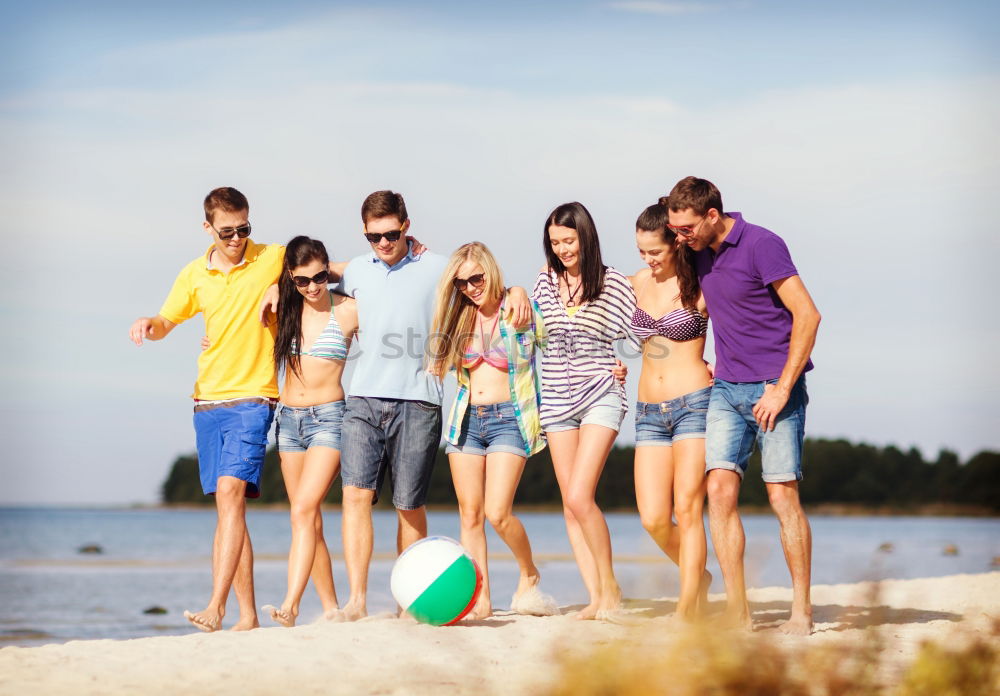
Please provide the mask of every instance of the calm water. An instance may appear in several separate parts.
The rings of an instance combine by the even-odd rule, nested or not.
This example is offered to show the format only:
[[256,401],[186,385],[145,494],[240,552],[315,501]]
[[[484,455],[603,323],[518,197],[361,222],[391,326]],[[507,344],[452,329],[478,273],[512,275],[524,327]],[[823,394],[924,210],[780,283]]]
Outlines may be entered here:
[[[115,509],[97,510],[35,508],[0,510],[0,645],[29,645],[89,638],[122,638],[189,633],[191,629],[180,613],[185,609],[203,608],[211,589],[210,553],[215,521],[214,510]],[[883,517],[813,517],[815,584],[854,582],[865,579],[924,577],[989,571],[992,560],[1000,554],[1000,520],[975,518]],[[608,515],[616,559],[616,570],[626,597],[677,596],[678,569],[661,557],[634,515]],[[587,598],[570,554],[561,515],[549,513],[522,513],[543,577],[543,588],[563,605],[583,602]],[[280,604],[286,583],[286,554],[291,533],[286,510],[250,510],[248,520],[257,558],[255,572],[257,604]],[[750,585],[789,585],[773,516],[745,516],[747,535],[747,577]],[[396,608],[388,588],[395,542],[395,513],[375,512],[376,556],[370,575],[369,608],[372,613]],[[517,569],[504,544],[490,531],[489,548],[503,557],[489,561],[495,607],[504,607],[516,585]],[[349,594],[341,553],[339,512],[325,514],[326,538],[335,556],[334,573],[341,601]],[[457,513],[430,512],[430,533],[459,537]],[[302,601],[302,617],[305,622],[320,614],[319,602],[310,586]],[[105,552],[99,555],[79,554],[78,547],[98,543]],[[709,568],[717,577],[713,592],[723,591],[718,569],[710,551]],[[165,615],[144,615],[143,610],[154,605],[168,609]],[[941,551],[951,543],[959,548],[958,556],[946,556]],[[226,626],[237,614],[235,602],[231,596]],[[891,554],[877,551],[882,543],[892,543]]]

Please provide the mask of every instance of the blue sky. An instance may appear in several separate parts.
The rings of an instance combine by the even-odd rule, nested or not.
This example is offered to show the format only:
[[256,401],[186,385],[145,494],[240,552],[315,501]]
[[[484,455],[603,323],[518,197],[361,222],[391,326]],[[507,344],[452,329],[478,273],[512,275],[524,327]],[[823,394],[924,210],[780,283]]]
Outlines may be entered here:
[[631,228],[639,211],[689,173],[717,182],[728,206],[783,236],[824,317],[811,380],[810,434],[968,454],[999,446],[1000,379],[991,355],[1000,338],[993,302],[1000,288],[992,265],[1000,246],[987,221],[1000,177],[998,51],[988,40],[1000,14],[996,3],[836,2],[649,2],[518,3],[171,3],[149,8],[128,2],[0,4],[0,228],[8,253],[0,257],[1,385],[5,392],[2,502],[150,502],[175,455],[194,449],[188,402],[201,321],[188,322],[163,342],[136,349],[125,336],[134,317],[157,311],[179,267],[205,249],[199,200],[214,186],[235,185],[249,195],[256,239],[281,243],[299,232],[321,237],[339,258],[363,252],[357,209],[369,191],[390,187],[405,193],[417,235],[442,254],[473,238],[491,245],[513,283],[528,285],[541,261],[541,222],[555,204],[580,199],[596,217],[607,262],[628,272],[639,268]]

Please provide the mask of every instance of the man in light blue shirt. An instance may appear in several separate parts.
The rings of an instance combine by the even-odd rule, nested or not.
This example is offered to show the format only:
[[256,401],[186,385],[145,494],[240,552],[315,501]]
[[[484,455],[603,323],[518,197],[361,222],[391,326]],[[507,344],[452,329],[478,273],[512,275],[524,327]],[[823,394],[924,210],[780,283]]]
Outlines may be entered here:
[[367,576],[374,544],[371,508],[388,469],[398,518],[397,546],[399,552],[425,535],[427,530],[425,501],[441,432],[441,384],[425,370],[424,349],[432,318],[435,290],[446,265],[446,257],[426,252],[416,257],[405,236],[410,224],[402,195],[389,191],[379,191],[367,196],[362,207],[362,218],[371,253],[354,258],[345,266],[338,290],[357,299],[359,318],[358,346],[362,350],[351,381],[342,428],[343,544],[351,591],[350,599],[341,612],[344,619],[353,621],[366,616]]
[[[435,295],[447,262],[444,256],[426,252],[415,256],[405,236],[410,226],[403,197],[389,190],[369,194],[362,206],[362,218],[371,253],[354,258],[344,267],[338,290],[357,299],[359,326],[357,344],[361,352],[351,381],[342,428],[343,544],[351,591],[349,600],[342,610],[342,618],[351,621],[367,616],[367,579],[373,545],[372,507],[387,470],[391,478],[394,504],[398,517],[397,550],[401,551],[427,534],[425,503],[435,457],[441,438],[441,382],[426,370],[425,349],[432,322]],[[532,308],[526,291],[517,287],[508,300],[514,325],[526,324]]]

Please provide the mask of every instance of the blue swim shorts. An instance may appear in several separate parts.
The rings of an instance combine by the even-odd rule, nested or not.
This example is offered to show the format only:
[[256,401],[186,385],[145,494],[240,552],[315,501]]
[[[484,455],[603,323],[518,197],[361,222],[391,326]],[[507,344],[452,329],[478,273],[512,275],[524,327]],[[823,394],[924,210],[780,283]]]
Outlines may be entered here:
[[255,498],[260,496],[259,485],[267,443],[267,435],[273,418],[274,406],[268,399],[261,397],[214,403],[196,402],[193,419],[196,435],[200,475],[203,492],[207,495],[216,493],[218,477],[230,476],[247,482],[245,497]]

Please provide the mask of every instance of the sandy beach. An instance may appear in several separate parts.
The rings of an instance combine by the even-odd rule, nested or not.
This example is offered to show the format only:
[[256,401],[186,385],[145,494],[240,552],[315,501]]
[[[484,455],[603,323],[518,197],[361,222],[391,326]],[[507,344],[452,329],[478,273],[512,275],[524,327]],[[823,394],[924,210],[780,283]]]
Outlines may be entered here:
[[[478,694],[541,693],[558,679],[561,660],[607,645],[619,644],[667,651],[680,634],[667,623],[675,602],[668,598],[626,602],[630,625],[578,621],[567,615],[574,607],[562,607],[564,615],[545,618],[513,615],[503,610],[489,620],[436,628],[382,614],[353,624],[318,622],[291,628],[267,627],[244,633],[225,632],[116,641],[98,640],[26,648],[8,647],[0,650],[0,694],[157,694],[280,693],[292,690],[298,694]],[[811,638],[788,638],[773,628],[789,612],[791,589],[774,587],[752,589],[750,594],[757,635],[767,635],[780,647],[795,651],[836,643],[858,643],[873,636],[882,640],[883,670],[900,671],[912,660],[924,640],[950,641],[955,637],[989,636],[990,617],[1000,616],[1000,572],[922,579],[819,586],[812,588],[816,629]],[[711,595],[711,611],[721,610],[723,595]]]

